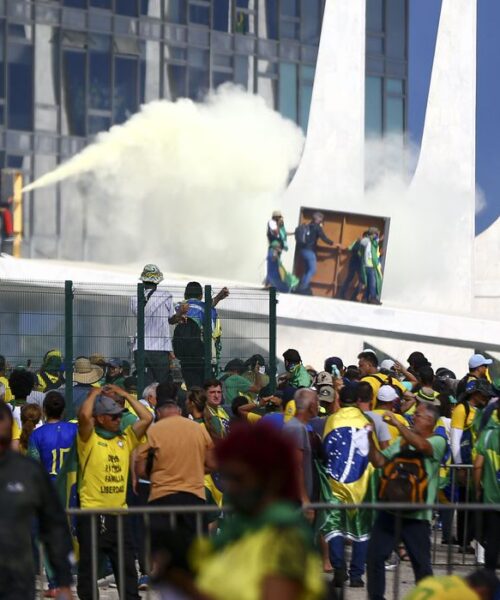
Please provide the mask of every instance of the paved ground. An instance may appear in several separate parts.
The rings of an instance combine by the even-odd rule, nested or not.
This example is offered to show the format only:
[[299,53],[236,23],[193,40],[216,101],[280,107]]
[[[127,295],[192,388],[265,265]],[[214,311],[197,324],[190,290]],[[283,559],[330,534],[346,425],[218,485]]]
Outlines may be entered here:
[[[386,572],[386,580],[387,584],[386,593],[387,600],[395,600],[402,599],[405,593],[412,589],[413,585],[413,574],[410,566],[408,562],[402,562],[399,574],[399,583],[397,593],[394,592],[394,581],[396,577],[396,571]],[[466,565],[463,565],[462,555],[454,551],[454,561],[453,572],[460,575],[465,575],[475,569],[473,556],[466,556]],[[106,580],[100,582],[100,600],[118,600],[118,594],[116,588],[111,587],[114,578],[110,577]],[[434,569],[436,575],[441,575],[446,574],[446,549],[443,547],[439,547],[436,552],[436,565]],[[366,591],[362,589],[352,589],[346,588],[344,595],[345,600],[364,600],[366,597]],[[156,600],[157,596],[152,592],[148,593],[142,593],[142,598],[149,600]]]

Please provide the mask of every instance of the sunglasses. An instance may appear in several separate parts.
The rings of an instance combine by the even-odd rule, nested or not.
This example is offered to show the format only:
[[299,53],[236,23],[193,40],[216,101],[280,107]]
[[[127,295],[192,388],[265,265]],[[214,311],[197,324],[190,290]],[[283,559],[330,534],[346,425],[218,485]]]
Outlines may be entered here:
[[121,414],[109,414],[105,416],[109,417],[112,421],[116,421],[121,419]]

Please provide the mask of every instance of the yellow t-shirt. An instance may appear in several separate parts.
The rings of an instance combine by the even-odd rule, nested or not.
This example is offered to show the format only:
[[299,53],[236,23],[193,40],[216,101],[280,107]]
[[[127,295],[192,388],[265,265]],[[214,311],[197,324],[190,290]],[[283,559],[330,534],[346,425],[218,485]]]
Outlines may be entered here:
[[[389,444],[392,444],[400,435],[398,429],[394,426],[388,423],[387,424],[388,428],[391,439]],[[408,422],[401,414],[393,413],[397,420],[403,425],[407,427],[409,426]],[[376,409],[372,412],[379,414],[383,417],[386,411],[383,409]]]
[[247,421],[252,424],[254,424],[258,422],[262,417],[262,415],[255,413],[249,412],[251,413],[247,413]]
[[376,400],[378,392],[381,386],[390,383],[394,386],[400,389],[402,393],[406,392],[406,388],[396,379],[392,377],[390,382],[388,376],[382,373],[377,373],[374,375],[369,375],[362,378],[361,381],[369,383],[372,389],[372,406],[376,406]]
[[454,408],[451,419],[451,427],[462,430],[469,428],[473,422],[476,411],[476,407],[470,406],[469,414],[468,414],[466,419],[466,413],[465,406],[462,402]]
[[15,419],[13,419],[12,428],[12,440],[19,440],[20,438],[21,433],[21,429],[19,425]]
[[126,496],[130,459],[130,454],[140,443],[130,425],[122,434],[110,439],[106,439],[97,435],[94,429],[88,442],[83,442],[77,434],[77,446],[80,469],[80,486],[79,491],[81,508],[126,508]]
[[13,395],[10,388],[9,383],[7,378],[3,376],[0,376],[0,382],[5,388],[5,396],[4,401],[7,402],[11,402],[13,399]]

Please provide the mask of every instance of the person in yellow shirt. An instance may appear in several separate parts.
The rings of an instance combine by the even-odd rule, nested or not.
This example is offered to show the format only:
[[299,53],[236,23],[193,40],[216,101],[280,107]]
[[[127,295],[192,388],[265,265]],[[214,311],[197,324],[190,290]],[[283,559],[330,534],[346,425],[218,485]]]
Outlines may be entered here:
[[4,356],[0,354],[0,383],[4,388],[3,398],[1,398],[2,394],[1,388],[0,391],[0,397],[4,402],[9,402],[13,399],[13,395],[10,389],[8,379],[6,376],[6,360]]
[[388,383],[393,386],[401,390],[402,395],[406,392],[406,388],[400,383],[398,379],[379,371],[379,363],[376,355],[373,351],[367,350],[369,351],[364,351],[358,355],[358,366],[361,377],[361,381],[365,381],[370,384],[373,394],[372,402],[375,407],[378,392],[381,386]]
[[[393,413],[395,418],[404,426],[408,426],[408,421],[400,414],[396,412],[400,398],[396,390],[391,385],[382,385],[377,394],[377,402],[375,410],[373,412],[384,417],[386,412],[389,411]],[[391,436],[390,444],[392,444],[400,435],[399,431],[393,424],[387,423],[390,437]]]
[[[100,508],[104,510],[126,508],[126,494],[131,452],[138,446],[152,420],[151,414],[146,407],[131,396],[128,400],[139,419],[123,431],[119,430],[123,408],[111,398],[101,395],[99,389],[93,389],[81,406],[78,423],[77,446],[79,465],[79,493],[81,508]],[[83,599],[91,598],[98,582],[92,580],[92,564],[91,557],[92,535],[89,517],[79,517],[77,521],[77,535],[80,546],[80,559],[78,569],[78,596]],[[97,543],[99,552],[108,556],[112,565],[116,581],[119,582],[117,538],[117,517],[100,515],[97,520]],[[120,595],[129,599],[139,600],[132,535],[128,520],[123,520],[124,550],[125,590],[120,590]]]

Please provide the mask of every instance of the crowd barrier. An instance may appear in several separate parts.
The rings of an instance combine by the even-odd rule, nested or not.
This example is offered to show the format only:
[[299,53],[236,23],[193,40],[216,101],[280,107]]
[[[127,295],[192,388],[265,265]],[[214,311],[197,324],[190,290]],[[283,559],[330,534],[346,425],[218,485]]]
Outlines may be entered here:
[[[109,284],[95,284],[72,282],[26,282],[2,280],[0,284],[0,354],[4,354],[11,368],[21,365],[36,370],[40,368],[44,354],[51,349],[60,349],[63,354],[67,380],[70,376],[68,368],[78,356],[103,355],[106,359],[115,358],[129,362],[137,371],[138,387],[141,392],[145,384],[144,366],[148,340],[145,340],[144,316],[146,303],[143,284],[132,286]],[[192,341],[188,335],[183,341],[187,349],[184,359],[201,365],[205,378],[219,374],[229,360],[235,358],[246,359],[255,354],[260,354],[265,359],[271,381],[275,381],[276,365],[276,294],[275,289],[230,288],[230,295],[216,306],[222,328],[221,343],[213,341],[212,299],[220,289],[204,286],[203,345],[198,344],[195,356],[190,356]],[[174,306],[184,300],[184,286],[164,286],[172,294]],[[146,332],[153,330],[153,336],[149,335],[149,342],[153,341],[157,323],[165,320],[164,313],[157,317],[152,317]],[[173,378],[181,381],[180,362],[174,359],[170,365]],[[71,399],[71,386],[66,386],[66,399]]]
[[[442,545],[436,536],[438,520],[450,512],[456,517],[461,511],[474,521],[476,537],[482,538],[482,518],[485,512],[493,510],[500,511],[500,506],[469,501],[451,502],[426,504],[376,503],[330,505],[326,503],[312,503],[303,510],[313,509],[317,511],[346,511],[363,508],[377,513],[382,510],[394,512],[396,516],[396,532],[400,526],[406,511],[432,509],[434,517],[432,524],[431,562],[437,574],[453,574],[456,570],[460,575],[477,568],[478,564],[475,556],[467,554],[464,548],[460,548],[453,544],[450,535],[447,545]],[[97,529],[100,515],[111,515],[117,518],[117,542],[119,571],[118,584],[122,590],[125,579],[124,566],[124,519],[141,518],[144,530],[144,548],[146,548],[146,566],[148,570],[151,566],[151,518],[157,515],[167,515],[169,527],[175,531],[179,515],[191,514],[195,515],[197,536],[206,535],[206,516],[214,514],[214,507],[206,505],[201,507],[173,506],[132,506],[123,510],[80,509],[72,508],[67,510],[68,517],[89,518],[91,523],[92,539],[92,567],[93,579],[97,582],[98,562]],[[394,570],[387,574],[387,598],[397,600],[403,596],[400,587],[402,562],[397,560]],[[451,484],[456,486],[457,490],[465,486],[471,487],[472,464],[451,468]],[[230,513],[230,507],[220,509],[220,515]],[[145,598],[154,598],[153,592],[148,589]],[[458,534],[456,521],[452,528],[452,533]],[[465,474],[458,479],[458,468],[462,469]],[[92,599],[98,599],[97,585]],[[348,588],[344,597],[349,598]]]

